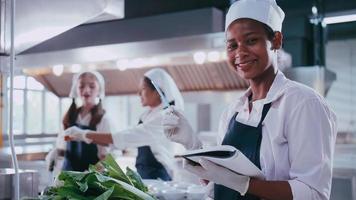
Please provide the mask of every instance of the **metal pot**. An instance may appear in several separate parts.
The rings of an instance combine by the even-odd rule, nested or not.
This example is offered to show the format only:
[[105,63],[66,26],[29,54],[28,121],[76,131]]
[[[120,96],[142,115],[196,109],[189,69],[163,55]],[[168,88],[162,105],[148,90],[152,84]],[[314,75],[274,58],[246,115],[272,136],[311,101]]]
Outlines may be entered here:
[[[38,172],[34,170],[19,170],[20,176],[20,197],[36,197],[38,196],[39,188],[38,190],[39,183],[39,179]],[[0,169],[0,200],[9,200],[14,198],[14,193],[15,189],[14,188],[15,170],[13,169]]]

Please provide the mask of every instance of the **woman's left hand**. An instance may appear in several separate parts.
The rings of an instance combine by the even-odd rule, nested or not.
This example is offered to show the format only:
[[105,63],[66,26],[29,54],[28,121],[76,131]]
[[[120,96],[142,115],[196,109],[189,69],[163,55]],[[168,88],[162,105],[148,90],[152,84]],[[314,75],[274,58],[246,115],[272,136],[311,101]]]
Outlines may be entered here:
[[184,160],[183,164],[183,168],[198,176],[203,179],[208,180],[217,184],[223,185],[229,188],[239,192],[241,195],[245,195],[248,189],[249,185],[250,177],[246,176],[240,175],[226,168],[219,166],[212,162],[208,160],[204,159],[200,159],[199,162],[200,165],[192,165],[190,161]]
[[162,125],[164,129],[164,133],[167,138],[174,142],[180,143],[181,144],[187,149],[197,149],[201,147],[202,146],[201,142],[198,137],[198,136],[193,130],[190,124],[183,114],[179,111],[172,108],[174,107],[169,107],[171,108],[166,109],[163,114]]
[[89,144],[93,141],[91,139],[87,138],[87,132],[88,134],[89,130],[84,130],[79,128],[75,126],[71,126],[73,127],[67,128],[64,132],[64,136],[66,141],[82,141],[88,144]]

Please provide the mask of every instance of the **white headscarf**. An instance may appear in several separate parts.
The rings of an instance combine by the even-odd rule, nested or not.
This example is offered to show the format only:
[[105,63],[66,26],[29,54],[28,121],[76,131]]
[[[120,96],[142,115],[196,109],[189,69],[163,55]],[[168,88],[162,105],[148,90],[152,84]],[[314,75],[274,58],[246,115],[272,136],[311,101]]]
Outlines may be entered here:
[[231,23],[238,19],[245,18],[253,19],[257,21],[261,22],[269,26],[273,31],[277,31],[281,32],[282,28],[282,23],[284,19],[285,15],[283,11],[277,4],[275,0],[238,0],[231,5],[228,12],[226,16],[225,32],[231,24]]
[[72,81],[72,85],[69,96],[71,98],[77,98],[80,96],[77,91],[77,90],[79,79],[80,76],[85,73],[89,73],[95,76],[99,84],[99,98],[102,99],[105,97],[105,82],[103,77],[99,72],[95,71],[84,71],[74,75]]
[[165,96],[169,102],[174,101],[175,103],[175,107],[176,107],[181,110],[184,110],[184,103],[183,98],[177,86],[171,76],[164,70],[159,68],[155,68],[148,71],[143,75],[148,78],[156,84],[163,92]]

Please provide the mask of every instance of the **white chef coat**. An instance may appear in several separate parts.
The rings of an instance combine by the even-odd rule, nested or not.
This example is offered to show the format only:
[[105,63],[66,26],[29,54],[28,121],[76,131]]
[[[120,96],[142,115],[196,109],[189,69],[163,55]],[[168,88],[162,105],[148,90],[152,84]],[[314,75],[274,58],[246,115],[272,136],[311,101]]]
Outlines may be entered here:
[[252,126],[257,127],[261,118],[263,105],[272,102],[271,107],[262,125],[262,138],[260,150],[260,162],[262,171],[267,180],[288,180],[295,200],[304,200],[329,199],[331,189],[333,156],[337,131],[336,118],[335,114],[329,108],[322,97],[310,88],[291,80],[287,79],[282,72],[278,72],[269,91],[265,99],[254,101],[252,111],[249,113],[248,103],[248,96],[252,93],[249,88],[245,94],[229,106],[222,115],[220,120],[218,136],[218,143],[220,145],[227,131],[228,124],[235,113],[239,112],[234,120]]
[[174,160],[174,151],[172,143],[164,134],[162,123],[163,112],[163,106],[162,104],[146,111],[141,115],[140,119],[143,123],[131,128],[112,134],[113,142],[114,146],[119,149],[132,148],[136,148],[142,146],[150,146],[151,150],[155,157],[165,168],[171,177],[176,167]]

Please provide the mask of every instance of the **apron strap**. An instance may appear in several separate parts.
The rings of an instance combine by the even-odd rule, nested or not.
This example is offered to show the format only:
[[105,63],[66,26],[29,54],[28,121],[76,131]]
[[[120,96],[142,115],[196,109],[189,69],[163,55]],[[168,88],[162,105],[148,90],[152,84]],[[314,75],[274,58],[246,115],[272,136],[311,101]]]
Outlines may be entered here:
[[263,121],[264,121],[264,120],[266,116],[267,115],[272,103],[267,103],[269,104],[265,104],[263,107],[262,116],[258,126],[261,126]]

